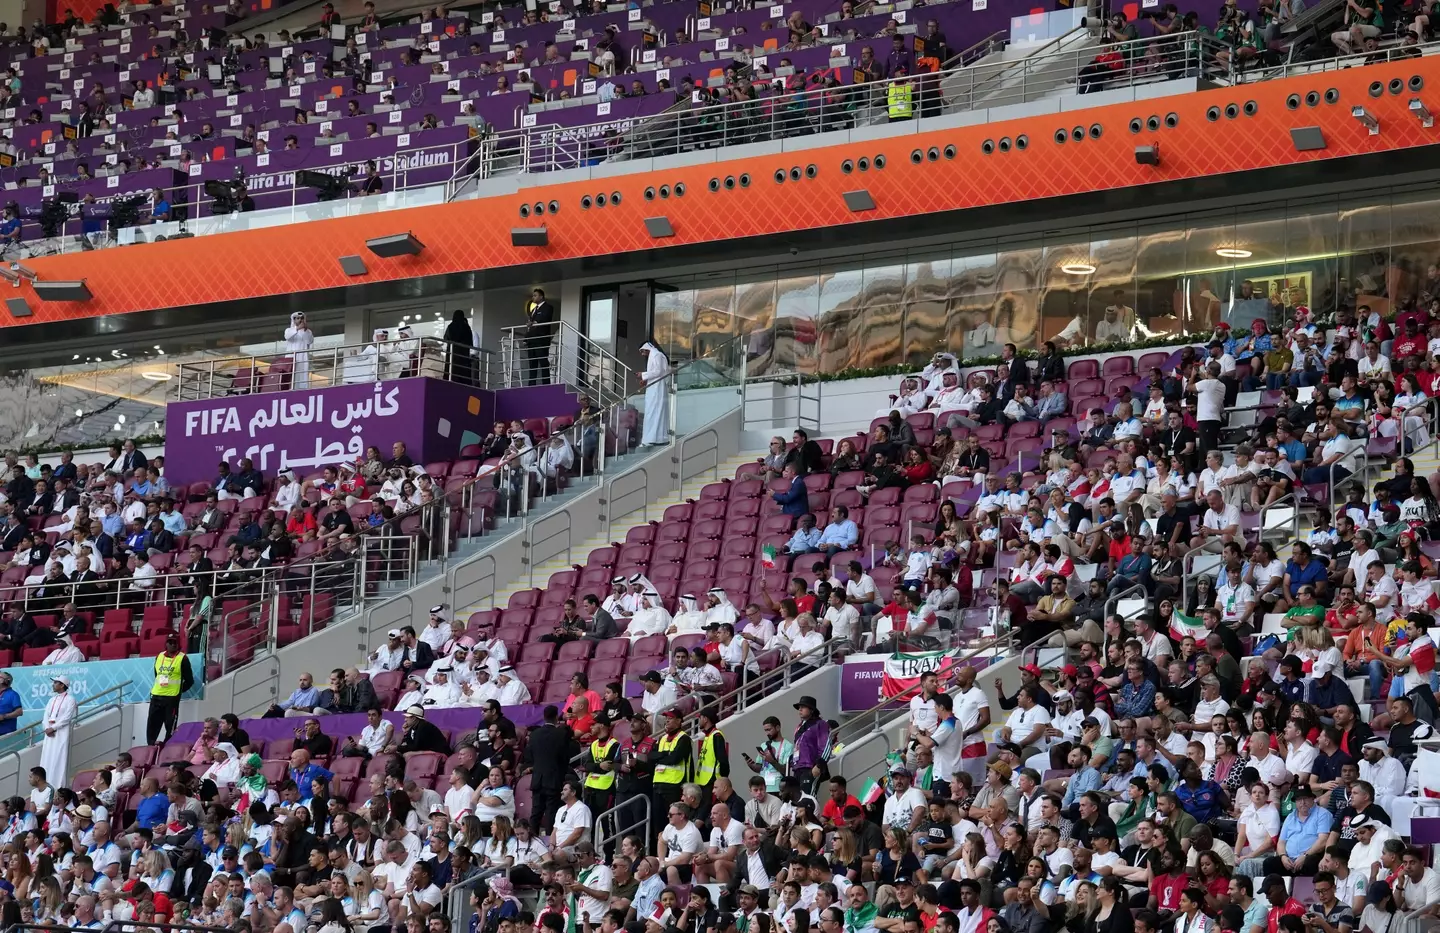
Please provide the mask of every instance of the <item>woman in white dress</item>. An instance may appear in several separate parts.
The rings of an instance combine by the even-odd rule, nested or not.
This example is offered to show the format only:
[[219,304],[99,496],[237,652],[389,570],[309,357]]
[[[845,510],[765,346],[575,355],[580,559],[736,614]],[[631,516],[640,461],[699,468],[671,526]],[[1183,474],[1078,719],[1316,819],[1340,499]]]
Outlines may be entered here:
[[305,313],[297,311],[290,316],[290,325],[284,332],[286,348],[291,354],[292,364],[292,389],[308,389],[309,369],[308,353],[314,342],[314,336],[308,325]]
[[645,408],[641,444],[647,446],[663,445],[668,442],[669,436],[667,394],[671,370],[669,358],[654,342],[647,341],[641,348],[641,353],[645,355],[646,365],[642,378],[645,389]]

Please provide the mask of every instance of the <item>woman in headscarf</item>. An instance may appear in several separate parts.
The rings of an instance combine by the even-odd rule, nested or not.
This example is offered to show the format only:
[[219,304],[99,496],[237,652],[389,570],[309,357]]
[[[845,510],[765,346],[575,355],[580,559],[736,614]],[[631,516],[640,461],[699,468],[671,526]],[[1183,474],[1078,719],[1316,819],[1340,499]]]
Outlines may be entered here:
[[671,369],[669,358],[653,341],[648,341],[640,348],[646,359],[646,366],[642,378],[645,389],[645,408],[641,444],[647,446],[663,445],[668,442],[669,434],[667,395]]
[[460,310],[456,310],[443,335],[443,339],[448,343],[448,357],[447,378],[451,381],[469,385],[475,382],[476,367],[473,352],[474,333]]
[[308,389],[309,369],[308,352],[314,342],[314,336],[308,325],[305,313],[297,311],[290,315],[290,324],[284,332],[286,348],[291,354],[292,364],[292,389]]
[[673,616],[672,622],[667,631],[668,635],[703,633],[706,622],[706,612],[698,608],[698,602],[694,594],[685,594],[679,597],[679,603],[680,611]]
[[671,626],[672,618],[669,612],[665,609],[658,592],[651,586],[643,593],[639,608],[632,617],[625,634],[632,640],[648,635],[665,634]]

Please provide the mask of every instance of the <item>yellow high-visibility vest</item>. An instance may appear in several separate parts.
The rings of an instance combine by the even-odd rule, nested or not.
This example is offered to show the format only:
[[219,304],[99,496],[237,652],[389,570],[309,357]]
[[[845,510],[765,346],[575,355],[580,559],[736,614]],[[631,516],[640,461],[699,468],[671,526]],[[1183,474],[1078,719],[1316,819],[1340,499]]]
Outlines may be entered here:
[[[689,767],[689,761],[681,764],[663,765],[656,765],[653,777],[653,783],[662,784],[675,784],[684,783]],[[674,750],[683,736],[684,732],[678,732],[673,736],[666,736],[661,738],[657,744],[657,750],[663,754],[668,753]]]
[[183,653],[173,657],[168,656],[162,653],[156,657],[155,664],[156,679],[152,689],[152,695],[159,696],[179,696],[182,683],[182,673],[185,657]]
[[911,85],[906,82],[895,82],[889,85],[887,94],[888,114],[891,120],[908,119],[913,115],[913,91]]
[[597,741],[592,741],[590,748],[592,760],[596,766],[595,770],[590,771],[585,778],[584,785],[587,789],[606,791],[610,790],[613,786],[616,776],[614,771],[603,771],[598,768],[599,763],[605,759],[609,752],[615,745],[617,740],[611,738],[603,746]]
[[724,737],[717,728],[701,740],[695,777],[696,784],[709,785],[717,773],[717,758],[715,750],[715,741],[717,737]]

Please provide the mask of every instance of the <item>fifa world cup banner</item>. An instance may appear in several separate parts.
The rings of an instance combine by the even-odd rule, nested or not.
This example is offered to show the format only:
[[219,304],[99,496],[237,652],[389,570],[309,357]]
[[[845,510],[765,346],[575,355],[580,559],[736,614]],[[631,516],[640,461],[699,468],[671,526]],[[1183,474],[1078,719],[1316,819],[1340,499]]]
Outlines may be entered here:
[[[105,702],[138,703],[147,701],[155,680],[154,656],[119,660],[12,667],[4,669],[13,677],[12,687],[20,694],[23,712],[16,728],[23,729],[41,720],[52,692],[53,677],[62,676],[69,678],[71,695],[81,704],[80,715],[89,712],[83,701],[118,687],[124,688],[104,697]],[[199,652],[188,655],[195,682],[194,686],[183,695],[182,699],[197,699],[203,696],[204,660]],[[16,751],[7,747],[4,737],[0,737],[0,753]]]
[[480,443],[490,426],[495,404],[492,392],[442,380],[419,377],[169,403],[166,412],[166,476],[172,486],[213,480],[221,460],[235,468],[241,458],[248,459],[268,480],[286,468],[303,477],[329,466],[362,460],[368,447],[375,446],[387,461],[396,442],[404,442],[407,454],[418,466],[431,461],[455,459],[464,446]]

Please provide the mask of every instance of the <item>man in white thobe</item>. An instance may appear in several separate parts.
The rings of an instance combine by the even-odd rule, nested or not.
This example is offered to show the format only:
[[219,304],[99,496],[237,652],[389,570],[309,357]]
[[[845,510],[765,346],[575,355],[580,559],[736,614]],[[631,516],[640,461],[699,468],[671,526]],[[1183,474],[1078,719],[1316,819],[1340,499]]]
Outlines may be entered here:
[[667,394],[671,375],[670,363],[664,352],[655,343],[647,341],[641,348],[641,353],[645,355],[646,365],[642,378],[645,388],[645,407],[641,444],[647,446],[662,445],[668,442],[669,434]]
[[78,710],[76,700],[69,694],[69,678],[58,674],[52,681],[53,694],[47,704],[42,722],[43,733],[41,765],[47,775],[55,775],[57,781],[69,781],[68,762],[70,747],[70,731]]
[[80,663],[85,661],[86,657],[83,652],[72,644],[64,637],[57,639],[55,647],[46,657],[42,663],[46,666],[64,664]]

